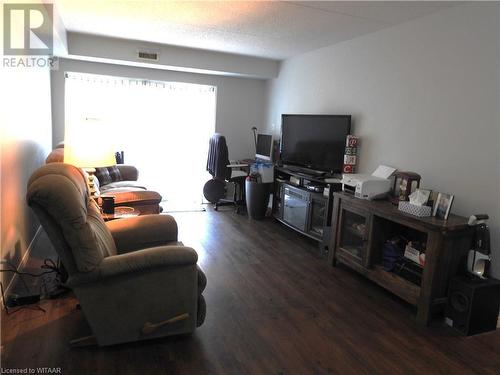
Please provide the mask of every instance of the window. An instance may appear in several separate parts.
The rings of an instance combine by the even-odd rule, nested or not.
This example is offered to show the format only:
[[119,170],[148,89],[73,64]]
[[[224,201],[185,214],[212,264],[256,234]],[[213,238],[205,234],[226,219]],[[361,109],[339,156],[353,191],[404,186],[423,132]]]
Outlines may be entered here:
[[134,165],[139,169],[140,181],[149,189],[157,191],[171,204],[201,204],[203,185],[211,176],[205,171],[209,137],[215,132],[216,106],[216,87],[212,86],[174,82],[166,82],[74,73],[66,73],[65,114],[66,122],[84,118],[97,118],[107,127],[112,129],[113,138],[108,141],[113,142],[117,151],[123,150],[125,154],[125,163]]

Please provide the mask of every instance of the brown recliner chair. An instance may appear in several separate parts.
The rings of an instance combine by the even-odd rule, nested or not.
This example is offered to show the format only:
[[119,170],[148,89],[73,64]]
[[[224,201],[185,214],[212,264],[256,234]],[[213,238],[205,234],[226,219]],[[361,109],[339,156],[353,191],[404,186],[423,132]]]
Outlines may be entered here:
[[197,266],[197,252],[177,241],[177,225],[173,217],[166,215],[149,215],[117,220],[105,223],[94,200],[89,197],[86,183],[80,170],[68,164],[52,163],[44,166],[34,172],[28,183],[27,201],[35,212],[48,235],[69,275],[67,284],[75,293],[98,344],[108,345],[192,332],[203,323],[205,316],[205,302],[201,294],[206,285],[205,275]]

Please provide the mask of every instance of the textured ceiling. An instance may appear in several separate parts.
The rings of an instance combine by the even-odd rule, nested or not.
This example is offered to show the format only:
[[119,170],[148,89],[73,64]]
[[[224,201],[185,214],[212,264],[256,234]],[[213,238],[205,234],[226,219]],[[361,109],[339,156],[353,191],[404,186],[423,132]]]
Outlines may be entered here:
[[449,2],[329,2],[303,1],[299,2],[267,1],[226,2],[199,1],[189,2],[179,1],[55,0],[67,30],[77,32],[211,50],[276,59],[283,59],[372,32],[425,15],[453,5]]

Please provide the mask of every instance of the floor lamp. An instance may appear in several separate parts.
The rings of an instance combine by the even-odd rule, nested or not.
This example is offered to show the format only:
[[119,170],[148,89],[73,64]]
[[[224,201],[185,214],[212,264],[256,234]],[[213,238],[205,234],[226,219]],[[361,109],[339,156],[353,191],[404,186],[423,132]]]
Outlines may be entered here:
[[112,136],[106,131],[107,126],[96,119],[90,119],[87,118],[76,121],[67,122],[65,129],[64,162],[83,169],[88,175],[88,184],[90,196],[95,199],[98,197],[94,185],[94,178],[95,168],[112,166],[116,164],[115,151],[112,140]]

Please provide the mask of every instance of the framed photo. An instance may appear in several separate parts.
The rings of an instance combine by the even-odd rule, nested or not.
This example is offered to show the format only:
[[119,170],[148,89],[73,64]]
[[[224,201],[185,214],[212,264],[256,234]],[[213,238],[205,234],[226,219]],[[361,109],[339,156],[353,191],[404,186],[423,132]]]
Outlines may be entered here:
[[448,218],[451,208],[454,197],[453,195],[443,193],[439,193],[436,200],[434,204],[433,215],[434,216],[438,218],[446,220]]

